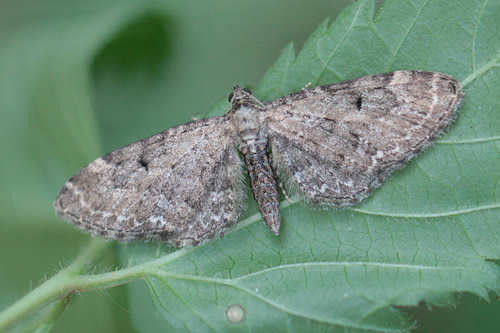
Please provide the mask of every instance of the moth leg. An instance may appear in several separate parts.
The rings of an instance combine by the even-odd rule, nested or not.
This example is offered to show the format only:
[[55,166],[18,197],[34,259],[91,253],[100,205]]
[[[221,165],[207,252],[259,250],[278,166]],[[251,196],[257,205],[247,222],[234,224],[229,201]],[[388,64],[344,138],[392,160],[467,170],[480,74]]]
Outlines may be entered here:
[[293,201],[292,200],[289,196],[282,182],[280,180],[279,185],[279,186],[285,198],[288,202],[292,204],[293,203],[295,202]]

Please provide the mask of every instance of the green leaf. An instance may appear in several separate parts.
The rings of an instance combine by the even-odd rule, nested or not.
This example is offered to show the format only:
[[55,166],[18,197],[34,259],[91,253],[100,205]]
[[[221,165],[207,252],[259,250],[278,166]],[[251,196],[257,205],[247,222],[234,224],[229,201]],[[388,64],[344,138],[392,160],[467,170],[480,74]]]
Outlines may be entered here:
[[[273,236],[264,226],[255,210],[231,233],[221,239],[193,249],[174,250],[158,244],[133,244],[122,247],[123,262],[141,262],[162,256],[163,265],[146,279],[149,295],[139,283],[130,287],[131,308],[136,325],[146,331],[152,329],[194,331],[341,331],[404,331],[413,327],[413,321],[393,306],[413,306],[422,301],[435,305],[453,305],[456,292],[469,292],[487,299],[489,292],[499,293],[500,268],[492,260],[500,260],[500,132],[500,36],[496,30],[500,15],[500,3],[493,1],[464,0],[451,2],[434,0],[386,1],[375,15],[375,1],[361,0],[346,8],[330,26],[326,21],[313,33],[296,57],[290,44],[273,67],[268,71],[255,91],[259,98],[270,99],[298,90],[310,82],[314,85],[330,83],[375,73],[404,69],[440,71],[456,76],[464,84],[465,96],[458,120],[441,140],[389,180],[366,201],[352,209],[319,211],[300,203],[282,205],[282,228],[280,237]],[[232,304],[239,304],[245,310],[245,319],[239,324],[230,323],[224,313]],[[151,296],[154,308],[146,306]]]

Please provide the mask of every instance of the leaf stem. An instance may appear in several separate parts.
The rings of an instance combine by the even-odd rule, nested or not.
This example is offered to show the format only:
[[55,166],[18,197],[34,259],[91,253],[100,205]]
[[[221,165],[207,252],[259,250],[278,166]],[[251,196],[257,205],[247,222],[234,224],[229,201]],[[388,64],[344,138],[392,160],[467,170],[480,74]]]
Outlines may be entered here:
[[[79,255],[71,265],[63,269],[12,305],[0,313],[0,332],[2,332],[25,316],[34,311],[40,307],[57,299],[64,299],[76,291],[75,286],[75,276],[85,269],[90,263],[102,255],[104,252],[112,243],[103,241],[99,239],[93,239],[89,244]],[[60,313],[63,311],[57,311]]]
[[38,318],[36,318],[35,322],[25,328],[23,326],[22,332],[50,332],[56,320],[64,311],[70,300],[69,296],[54,302],[48,307],[47,311],[43,312]]

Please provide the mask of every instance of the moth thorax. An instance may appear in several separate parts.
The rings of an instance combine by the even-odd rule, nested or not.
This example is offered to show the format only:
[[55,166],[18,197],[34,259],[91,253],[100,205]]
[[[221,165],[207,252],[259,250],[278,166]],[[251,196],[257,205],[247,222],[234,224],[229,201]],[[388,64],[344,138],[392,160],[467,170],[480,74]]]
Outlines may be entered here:
[[267,145],[267,139],[261,129],[261,115],[262,111],[250,106],[242,106],[233,113],[232,117],[232,121],[239,139],[239,145],[237,145],[241,147],[248,146],[256,146]]

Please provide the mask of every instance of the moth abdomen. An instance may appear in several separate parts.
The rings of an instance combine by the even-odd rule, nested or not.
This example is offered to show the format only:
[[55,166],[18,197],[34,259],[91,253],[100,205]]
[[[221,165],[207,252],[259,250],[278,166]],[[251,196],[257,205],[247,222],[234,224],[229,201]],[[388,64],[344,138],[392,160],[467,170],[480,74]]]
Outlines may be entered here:
[[267,148],[258,150],[254,153],[243,154],[248,173],[251,180],[251,185],[255,200],[257,201],[259,209],[267,226],[272,230],[274,234],[278,235],[280,225],[279,202],[279,196],[276,179],[270,163]]

